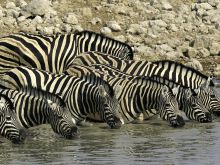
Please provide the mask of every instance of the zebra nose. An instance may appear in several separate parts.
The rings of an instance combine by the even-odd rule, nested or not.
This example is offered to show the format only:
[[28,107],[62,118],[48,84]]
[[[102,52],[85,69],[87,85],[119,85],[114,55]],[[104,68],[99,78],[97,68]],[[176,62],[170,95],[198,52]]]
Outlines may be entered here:
[[212,117],[211,113],[207,112],[205,112],[206,120],[206,122],[212,122]]
[[218,111],[213,111],[213,114],[216,116],[220,116],[220,110]]
[[24,141],[26,137],[26,133],[24,129],[20,129],[22,130],[19,130],[20,138],[19,137],[20,142],[23,142]]
[[180,127],[184,126],[185,124],[185,122],[182,116],[178,115],[177,116],[177,126]]
[[70,130],[70,134],[69,134],[65,137],[68,139],[73,139],[75,136],[76,138],[76,136],[78,133],[78,128],[76,127],[72,127]]

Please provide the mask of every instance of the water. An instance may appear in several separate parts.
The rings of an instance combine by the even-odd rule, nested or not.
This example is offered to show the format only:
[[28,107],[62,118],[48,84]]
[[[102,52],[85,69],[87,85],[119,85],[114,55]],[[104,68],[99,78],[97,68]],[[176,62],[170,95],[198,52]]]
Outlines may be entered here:
[[[107,128],[105,124],[96,124],[92,127],[81,127],[79,136],[72,140],[68,140],[55,136],[49,127],[45,125],[39,127],[31,128],[28,132],[28,136],[25,143],[20,145],[16,145],[12,144],[4,138],[0,137],[0,164],[14,165],[12,164],[24,164],[31,165],[29,164],[65,165],[73,164],[80,165],[100,165],[104,164],[121,165],[133,165],[135,164],[140,165],[144,164],[155,165],[192,165],[220,164],[220,118],[211,123],[203,124],[195,122],[187,122],[183,128],[172,128],[168,126],[166,122],[160,121],[148,121],[144,124],[129,124],[124,126],[118,130],[112,130]],[[218,91],[220,94],[220,87]]]

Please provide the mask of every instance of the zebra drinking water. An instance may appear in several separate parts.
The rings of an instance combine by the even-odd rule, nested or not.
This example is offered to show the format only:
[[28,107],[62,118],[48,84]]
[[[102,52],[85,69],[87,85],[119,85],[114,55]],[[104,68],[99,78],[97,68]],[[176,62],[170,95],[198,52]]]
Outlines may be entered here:
[[[120,121],[119,113],[118,115],[119,104],[117,99],[117,89],[115,93],[109,84],[100,78],[93,76],[85,76],[80,78],[72,76],[66,75],[61,75],[49,73],[45,71],[41,71],[37,69],[33,68],[21,67],[17,67],[5,73],[2,78],[7,81],[8,85],[7,87],[18,89],[26,86],[33,87],[55,94],[59,94],[64,101],[71,114],[75,121],[77,123],[85,119],[88,114],[96,112],[100,112],[104,119],[111,128],[116,128],[120,127],[123,122]],[[119,87],[118,91],[121,90]]]
[[21,143],[25,140],[26,135],[24,130],[22,126],[20,124],[17,118],[17,117],[13,104],[9,98],[7,96],[0,93],[0,131],[1,135],[16,144]]
[[87,52],[79,55],[73,60],[72,66],[77,65],[82,65],[89,66],[93,65],[100,64],[108,65],[121,71],[129,75],[138,76],[145,76],[149,77],[153,76],[157,76],[161,77],[176,83],[184,87],[187,87],[193,89],[198,90],[197,96],[202,102],[208,110],[216,115],[220,115],[220,97],[215,90],[215,86],[212,80],[208,77],[200,72],[192,68],[179,63],[167,60],[157,61],[153,62],[149,62],[145,60],[141,61],[127,60],[122,60],[122,59],[99,52]]
[[22,126],[22,127],[27,129],[28,128],[43,124],[49,123],[51,126],[54,132],[68,139],[70,139],[74,138],[77,132],[77,128],[72,118],[70,113],[66,108],[65,104],[64,103],[60,97],[49,93],[31,88],[25,88],[20,90],[4,89],[0,88],[0,92],[1,94],[6,96],[12,103],[15,110],[16,116],[19,122]]
[[[68,69],[65,73],[67,74],[79,76],[95,74],[95,75],[100,77],[105,80],[115,89],[119,84],[123,90],[119,96],[119,101],[121,108],[120,112],[125,122],[130,122],[134,120],[138,117],[140,113],[151,113],[153,109],[157,109],[157,113],[159,114],[162,119],[169,121],[171,125],[175,127],[185,125],[182,119],[178,113],[178,106],[176,100],[173,95],[171,90],[164,85],[155,81],[148,79],[144,79],[140,82],[134,82],[118,77],[111,76],[101,72],[95,72],[94,68],[82,66],[75,66]],[[104,120],[95,114],[88,117],[97,120]]]

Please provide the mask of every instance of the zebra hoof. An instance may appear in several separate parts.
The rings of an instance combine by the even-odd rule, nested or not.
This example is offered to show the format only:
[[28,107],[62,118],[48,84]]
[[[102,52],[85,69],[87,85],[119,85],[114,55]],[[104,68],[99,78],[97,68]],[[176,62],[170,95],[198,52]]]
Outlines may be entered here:
[[183,127],[185,124],[185,122],[182,116],[178,115],[177,114],[177,119],[175,121],[171,122],[171,126],[176,128],[177,127]]
[[26,137],[26,135],[25,130],[21,129],[20,131],[19,129],[19,136],[15,137],[16,138],[11,139],[12,143],[17,144],[19,144],[23,143]]
[[212,122],[212,117],[211,113],[207,112],[205,112],[205,117],[200,120],[201,123],[207,123]]

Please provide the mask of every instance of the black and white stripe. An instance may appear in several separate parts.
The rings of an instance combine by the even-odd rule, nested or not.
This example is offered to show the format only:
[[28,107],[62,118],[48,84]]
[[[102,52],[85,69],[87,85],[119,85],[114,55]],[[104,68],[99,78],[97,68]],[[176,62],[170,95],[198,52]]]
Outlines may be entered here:
[[5,95],[0,93],[0,133],[1,135],[14,143],[20,143],[24,141],[26,136],[25,137],[25,132],[18,120],[13,104],[9,98]]
[[0,89],[0,93],[6,95],[12,102],[15,108],[16,114],[17,112],[17,117],[19,121],[24,128],[28,128],[33,127],[37,125],[49,123],[51,126],[54,132],[61,135],[66,138],[70,139],[76,136],[77,128],[74,122],[74,119],[71,118],[71,114],[70,113],[67,109],[64,103],[60,97],[43,91],[31,88],[25,88],[20,90],[4,89]]
[[45,71],[41,71],[37,69],[24,67],[19,67],[5,73],[3,79],[11,83],[6,87],[13,88],[18,88],[26,86],[34,87],[51,93],[60,95],[64,101],[72,116],[75,119],[76,123],[85,119],[88,114],[98,112],[103,115],[105,120],[111,128],[116,128],[120,126],[121,122],[119,118],[117,113],[119,108],[119,104],[117,99],[111,86],[106,82],[100,78],[93,76],[87,76],[80,78],[72,76],[65,75],[61,75],[49,73]]
[[215,90],[213,81],[209,79],[209,77],[194,69],[179,63],[167,60],[161,61],[149,62],[145,60],[144,61],[124,60],[99,52],[86,52],[88,53],[83,53],[77,56],[73,62],[71,66],[78,65],[83,65],[88,66],[100,64],[108,65],[121,71],[129,75],[140,76],[145,76],[149,77],[154,76],[158,76],[164,78],[180,85],[186,87],[193,89],[199,89],[198,98],[201,99],[208,110],[220,116],[220,97]]
[[131,47],[128,45],[119,41],[109,38],[97,33],[86,31],[70,34],[60,34],[53,36],[47,36],[31,34],[24,33],[12,34],[0,38],[0,74],[8,70],[20,65],[27,66],[44,70],[49,71],[55,73],[61,73],[67,69],[71,65],[74,58],[80,53],[87,51],[101,51],[105,53],[123,58],[132,59],[133,57],[133,53]]
[[[119,101],[121,109],[121,114],[125,122],[130,122],[134,120],[138,117],[140,113],[151,114],[156,112],[152,109],[156,109],[158,114],[160,114],[160,117],[170,122],[172,126],[176,127],[177,126],[182,126],[183,122],[179,116],[178,105],[175,98],[172,93],[172,91],[167,88],[167,86],[150,79],[141,79],[138,81],[134,82],[135,80],[132,82],[130,79],[128,80],[121,78],[108,75],[102,72],[99,72],[90,67],[76,65],[76,66],[68,69],[65,74],[75,75],[81,77],[79,76],[94,74],[98,76],[107,81],[115,89],[119,84],[123,90],[119,96]],[[90,118],[101,120],[103,120],[98,118],[95,113],[92,117],[90,114]]]

